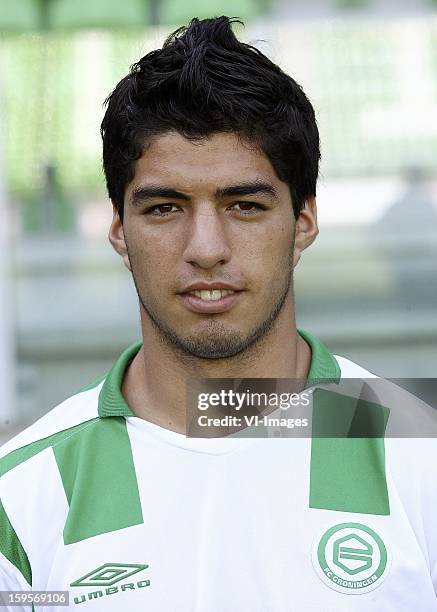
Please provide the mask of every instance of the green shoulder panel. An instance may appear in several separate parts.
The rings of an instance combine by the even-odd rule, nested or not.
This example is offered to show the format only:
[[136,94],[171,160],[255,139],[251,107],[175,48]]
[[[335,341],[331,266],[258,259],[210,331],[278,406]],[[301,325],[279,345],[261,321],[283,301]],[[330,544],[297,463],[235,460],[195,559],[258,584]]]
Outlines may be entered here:
[[89,427],[66,439],[60,441],[52,447],[61,477],[69,506],[69,511],[64,530],[64,544],[71,544],[91,537],[143,523],[143,517],[132,451],[125,418],[121,416],[97,420]]
[[63,439],[67,438],[77,432],[86,427],[92,422],[99,419],[96,416],[95,418],[64,430],[60,431],[19,448],[12,451],[0,459],[0,477],[2,476],[15,467],[31,458],[35,455]]
[[[311,449],[309,508],[380,515],[390,515],[390,509],[386,475],[384,434],[388,413],[386,407],[364,402],[356,403],[343,395],[316,389],[313,395],[313,415]],[[337,384],[341,379],[341,370],[334,356],[319,340],[307,332],[297,330],[310,346],[312,355],[310,371],[308,375],[309,384],[313,385],[320,381],[331,381]],[[371,421],[373,431],[376,427],[381,433],[380,437],[353,437],[354,424],[358,425],[357,430],[364,431],[363,422]],[[340,427],[348,432],[346,436],[336,430]]]

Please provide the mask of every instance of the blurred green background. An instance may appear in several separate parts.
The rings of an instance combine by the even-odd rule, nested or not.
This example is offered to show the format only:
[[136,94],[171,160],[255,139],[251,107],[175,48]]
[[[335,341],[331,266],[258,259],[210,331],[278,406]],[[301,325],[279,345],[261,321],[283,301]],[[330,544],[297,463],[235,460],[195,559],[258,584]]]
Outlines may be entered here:
[[404,377],[435,376],[437,364],[437,45],[436,0],[309,0],[305,3],[289,0],[159,0],[16,0],[0,0],[0,201],[5,228],[0,266],[2,394],[0,418],[4,439],[106,370],[125,346],[140,337],[137,301],[131,279],[105,239],[112,211],[104,189],[99,128],[103,113],[102,102],[138,57],[159,46],[170,32],[191,19],[225,14],[242,17],[247,26],[236,28],[238,35],[266,53],[301,84],[316,108],[322,143],[322,162],[318,196],[321,235],[300,263],[295,282],[299,325],[320,336],[333,349],[381,375]]

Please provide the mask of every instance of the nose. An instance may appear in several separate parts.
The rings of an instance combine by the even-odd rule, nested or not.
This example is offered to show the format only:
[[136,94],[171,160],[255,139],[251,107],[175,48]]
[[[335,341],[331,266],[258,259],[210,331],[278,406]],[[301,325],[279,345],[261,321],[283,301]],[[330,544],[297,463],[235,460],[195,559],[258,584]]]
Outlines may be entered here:
[[206,205],[197,210],[191,220],[191,225],[184,254],[184,261],[191,264],[196,267],[208,269],[212,268],[218,264],[224,264],[231,258],[231,251],[225,225],[227,221],[220,214],[215,207]]

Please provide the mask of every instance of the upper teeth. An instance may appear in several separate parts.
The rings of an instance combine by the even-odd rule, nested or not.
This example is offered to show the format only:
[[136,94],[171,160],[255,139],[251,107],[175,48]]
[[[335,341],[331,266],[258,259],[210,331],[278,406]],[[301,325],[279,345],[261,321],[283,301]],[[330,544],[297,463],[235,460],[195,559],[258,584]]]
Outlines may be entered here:
[[211,290],[213,291],[205,290],[200,291],[196,290],[191,293],[204,300],[217,300],[224,296],[235,292],[232,290],[218,289],[220,290]]

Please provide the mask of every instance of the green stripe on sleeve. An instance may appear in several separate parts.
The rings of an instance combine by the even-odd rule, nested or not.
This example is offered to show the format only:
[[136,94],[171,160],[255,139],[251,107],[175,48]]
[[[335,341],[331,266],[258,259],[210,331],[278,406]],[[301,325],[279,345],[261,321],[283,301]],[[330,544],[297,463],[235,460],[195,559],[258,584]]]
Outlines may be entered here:
[[1,501],[0,502],[0,550],[5,557],[18,569],[30,586],[32,585],[32,574],[30,564],[26,553],[23,548],[21,543],[8,517]]
[[114,417],[110,419],[100,419],[79,433],[53,446],[54,453],[69,506],[69,511],[64,530],[64,543],[69,545],[91,537],[143,523],[143,517],[130,441],[124,417]]

